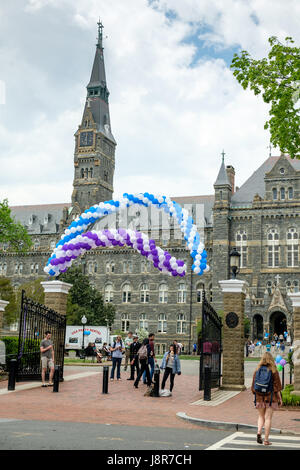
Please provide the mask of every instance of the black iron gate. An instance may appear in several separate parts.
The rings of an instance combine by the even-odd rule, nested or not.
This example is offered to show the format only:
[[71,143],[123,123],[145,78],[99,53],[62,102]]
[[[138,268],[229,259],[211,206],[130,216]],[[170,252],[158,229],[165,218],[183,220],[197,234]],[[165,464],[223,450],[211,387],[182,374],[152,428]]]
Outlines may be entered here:
[[18,353],[17,362],[18,360],[16,381],[33,380],[41,380],[41,361],[40,344],[47,330],[51,332],[51,340],[54,346],[54,351],[55,365],[60,365],[60,381],[63,381],[64,353],[66,322],[66,317],[61,315],[45,306],[37,303],[26,297],[24,290],[22,293]]
[[200,371],[199,390],[204,390],[204,379],[205,367],[211,367],[211,388],[215,388],[220,386],[221,372],[222,337],[222,323],[220,318],[207,300],[203,291],[202,304],[202,330],[200,334]]

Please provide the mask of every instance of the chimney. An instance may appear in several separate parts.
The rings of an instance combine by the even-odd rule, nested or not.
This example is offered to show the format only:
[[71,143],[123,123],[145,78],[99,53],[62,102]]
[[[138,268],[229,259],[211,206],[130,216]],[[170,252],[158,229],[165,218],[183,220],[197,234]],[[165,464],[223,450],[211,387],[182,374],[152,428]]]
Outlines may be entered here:
[[226,167],[227,176],[230,183],[231,184],[232,194],[234,194],[235,190],[235,171],[233,167],[234,166],[228,165]]

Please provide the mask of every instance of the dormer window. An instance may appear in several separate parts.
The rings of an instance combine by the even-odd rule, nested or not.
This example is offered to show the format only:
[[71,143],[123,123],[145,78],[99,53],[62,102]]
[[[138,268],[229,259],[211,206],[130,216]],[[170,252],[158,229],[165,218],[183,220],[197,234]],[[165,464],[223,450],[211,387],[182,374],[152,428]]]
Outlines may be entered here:
[[29,221],[29,225],[32,225],[34,221],[34,215],[30,215],[29,219],[28,223]]
[[44,220],[44,224],[48,224],[48,223],[50,219],[50,215],[48,213],[46,216],[45,214]]

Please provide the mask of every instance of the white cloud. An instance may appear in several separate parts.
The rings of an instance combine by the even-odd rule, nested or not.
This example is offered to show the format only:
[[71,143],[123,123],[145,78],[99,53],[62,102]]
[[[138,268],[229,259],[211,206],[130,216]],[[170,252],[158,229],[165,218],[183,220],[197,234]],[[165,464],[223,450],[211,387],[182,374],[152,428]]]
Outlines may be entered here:
[[[105,25],[105,60],[110,99],[112,129],[118,144],[116,156],[115,193],[142,191],[164,192],[173,195],[211,194],[221,161],[220,152],[225,148],[227,164],[235,166],[238,186],[268,157],[268,133],[263,128],[268,108],[259,97],[244,91],[236,81],[223,58],[208,57],[207,49],[197,63],[193,63],[198,44],[184,41],[198,30],[201,39],[218,50],[235,47],[243,48],[258,56],[264,55],[268,49],[267,38],[272,35],[291,36],[300,42],[299,1],[231,0],[224,2],[217,0],[158,0],[150,6],[146,0],[113,1],[113,9],[110,0],[23,0],[24,6],[17,21],[11,9],[6,17],[10,23],[25,29],[34,22],[42,28],[44,19],[48,19],[50,25],[45,36],[41,28],[31,51],[20,40],[16,45],[11,38],[0,42],[8,45],[0,50],[2,62],[6,64],[8,80],[14,80],[14,88],[19,91],[15,73],[22,79],[22,93],[28,95],[26,106],[18,107],[19,102],[11,97],[7,105],[0,105],[0,164],[2,170],[0,176],[0,199],[8,197],[11,204],[65,202],[71,199],[73,172],[74,133],[81,118],[83,99],[91,68],[99,15]],[[166,19],[165,12],[172,10],[178,15],[175,20]],[[45,50],[54,54],[45,60]],[[12,118],[6,121],[5,110]],[[27,129],[22,129],[22,118]],[[199,26],[205,27],[202,33]]]

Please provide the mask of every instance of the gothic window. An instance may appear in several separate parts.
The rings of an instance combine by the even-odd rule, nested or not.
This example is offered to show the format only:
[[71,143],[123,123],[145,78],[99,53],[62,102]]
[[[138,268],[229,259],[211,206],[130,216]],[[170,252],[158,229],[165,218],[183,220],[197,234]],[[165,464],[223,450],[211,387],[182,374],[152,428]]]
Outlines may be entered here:
[[35,273],[37,274],[39,271],[39,264],[35,264]]
[[124,332],[128,332],[129,330],[129,324],[130,326],[129,319],[129,314],[122,314],[121,317],[121,330]]
[[84,170],[82,167],[81,172],[81,178],[84,178]]
[[168,301],[168,288],[167,284],[161,284],[159,287],[159,303],[167,303]]
[[113,289],[113,285],[111,284],[109,284],[105,286],[104,297],[104,301],[107,303],[109,303],[113,301],[114,293]]
[[127,283],[123,286],[122,295],[122,302],[125,303],[130,303],[131,301],[131,287],[129,283]]
[[288,197],[289,199],[293,199],[293,189],[294,188],[290,187],[288,189]]
[[199,283],[201,284],[198,284],[196,289],[197,297],[197,303],[202,303],[203,296],[204,290],[205,292],[205,287],[203,283]]
[[106,272],[107,274],[112,273],[114,273],[115,269],[115,266],[113,262],[109,261],[107,261],[106,264]]
[[242,268],[247,266],[247,235],[245,231],[241,230],[239,230],[236,235],[236,244],[237,248],[241,255],[240,260],[240,267]]
[[167,321],[166,314],[160,313],[158,319],[158,332],[161,333],[166,333],[167,329]]
[[90,178],[93,178],[93,168],[90,168]]
[[277,200],[277,196],[278,198],[277,193],[277,188],[273,188],[272,191],[273,196],[273,200]]
[[184,314],[178,314],[177,319],[177,332],[178,334],[182,334],[186,333],[187,327],[186,318]]
[[150,264],[146,259],[142,259],[144,260],[141,260],[141,273],[148,273],[150,270]]
[[289,293],[295,293],[299,292],[299,281],[295,280],[297,281],[286,281],[286,288]]
[[55,249],[56,243],[55,241],[51,241],[50,244],[50,250],[53,251]]
[[141,285],[140,294],[140,301],[143,303],[148,303],[149,301],[149,288],[148,284],[145,283]]
[[85,171],[85,177],[88,178],[88,168],[86,168]]
[[147,314],[144,313],[140,315],[139,322],[139,328],[142,329],[148,330],[148,323]]
[[268,267],[278,267],[279,265],[279,235],[277,229],[270,229],[268,232],[267,236],[268,252]]
[[123,264],[123,273],[132,273],[133,269],[132,261],[124,261]]
[[285,198],[285,190],[286,189],[282,188],[280,190],[280,196],[281,200],[284,200]]
[[299,256],[299,236],[295,228],[290,228],[287,233],[287,266],[290,267],[294,267],[298,266]]
[[34,242],[34,249],[35,251],[39,249],[40,245],[39,239],[38,241],[37,238]]
[[178,294],[177,302],[180,303],[185,303],[186,301],[187,294],[186,289],[186,285],[184,283],[180,283],[179,285]]

